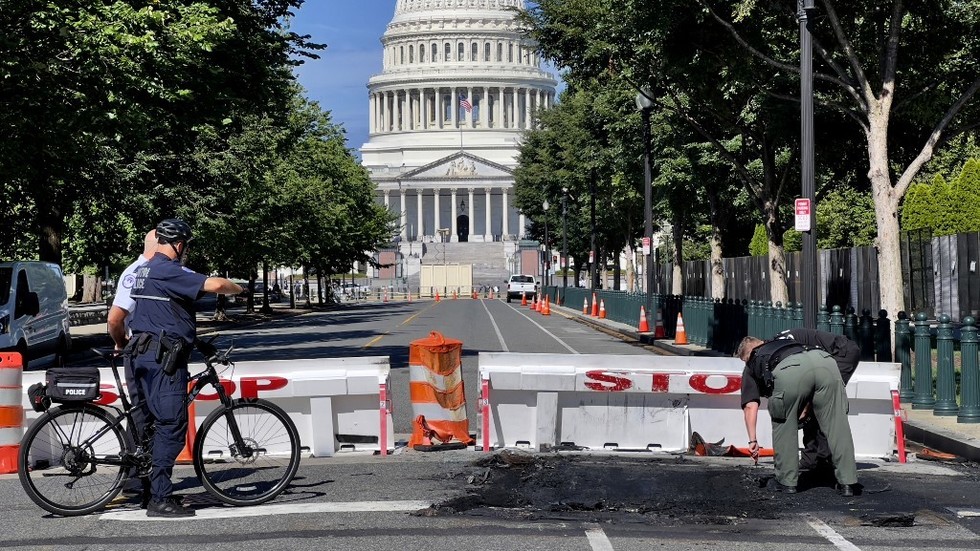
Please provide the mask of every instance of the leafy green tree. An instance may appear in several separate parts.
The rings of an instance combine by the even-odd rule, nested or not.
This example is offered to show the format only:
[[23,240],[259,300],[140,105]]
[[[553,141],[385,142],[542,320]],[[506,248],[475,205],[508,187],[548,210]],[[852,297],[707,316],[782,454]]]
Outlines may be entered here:
[[841,187],[832,190],[818,199],[816,209],[817,245],[818,249],[829,249],[873,245],[877,231],[874,216],[874,204],[870,193],[858,191],[850,187]]
[[909,231],[933,228],[936,222],[935,217],[935,200],[933,196],[933,188],[946,186],[942,176],[937,174],[934,178],[932,185],[920,182],[912,185],[906,195],[902,210],[902,230]]

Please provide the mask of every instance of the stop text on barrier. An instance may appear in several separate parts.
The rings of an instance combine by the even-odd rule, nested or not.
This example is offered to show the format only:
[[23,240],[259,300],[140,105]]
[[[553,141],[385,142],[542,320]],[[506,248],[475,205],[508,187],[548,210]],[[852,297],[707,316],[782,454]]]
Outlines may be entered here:
[[598,370],[589,370],[577,377],[576,386],[579,390],[588,390],[600,392],[638,392],[684,394],[702,394],[721,395],[737,393],[741,387],[741,376],[713,373],[662,373]]

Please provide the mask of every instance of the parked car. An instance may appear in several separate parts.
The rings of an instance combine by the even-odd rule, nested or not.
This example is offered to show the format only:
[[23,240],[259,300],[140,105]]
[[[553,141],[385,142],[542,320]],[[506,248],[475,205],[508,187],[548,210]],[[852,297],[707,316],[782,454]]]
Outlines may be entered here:
[[60,363],[62,358],[70,351],[71,343],[69,312],[65,282],[60,268],[52,263],[28,261],[0,262],[0,351],[15,351],[23,354],[25,366],[31,361],[53,355],[56,362]]

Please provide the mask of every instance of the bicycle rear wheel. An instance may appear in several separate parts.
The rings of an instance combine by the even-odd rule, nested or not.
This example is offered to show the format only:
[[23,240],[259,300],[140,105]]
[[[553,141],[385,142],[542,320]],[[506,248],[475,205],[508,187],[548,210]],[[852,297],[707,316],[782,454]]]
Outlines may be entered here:
[[59,516],[74,516],[87,514],[100,509],[119,494],[130,469],[121,465],[121,458],[131,449],[128,436],[120,425],[113,425],[115,419],[102,408],[89,404],[53,408],[41,416],[30,426],[21,443],[18,472],[21,483],[28,496],[41,508]]
[[[199,478],[206,489],[225,503],[238,506],[259,504],[274,498],[286,488],[296,474],[300,460],[300,440],[294,423],[282,409],[272,403],[259,399],[244,400],[239,398],[230,408],[219,407],[206,418],[197,434],[194,452],[194,465]],[[246,449],[239,449],[229,425],[229,416],[237,425]]]

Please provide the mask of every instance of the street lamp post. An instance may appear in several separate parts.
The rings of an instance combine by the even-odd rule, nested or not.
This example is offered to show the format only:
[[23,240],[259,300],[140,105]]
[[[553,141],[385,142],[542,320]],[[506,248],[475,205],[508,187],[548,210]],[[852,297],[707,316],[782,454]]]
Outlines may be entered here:
[[544,241],[545,252],[544,276],[543,280],[546,287],[550,284],[550,256],[548,230],[548,212],[550,205],[547,199],[545,199],[542,206],[545,214],[544,219],[545,230]]
[[814,9],[814,0],[798,0],[801,49],[801,185],[802,197],[809,200],[809,231],[803,231],[802,254],[802,286],[803,324],[805,328],[816,329],[817,297],[817,275],[818,271],[816,246],[817,232],[815,216],[814,147],[812,70],[812,39],[808,25],[810,11]]
[[653,315],[652,308],[654,277],[654,263],[652,237],[652,193],[650,157],[650,114],[653,107],[652,92],[649,87],[643,87],[636,95],[636,104],[642,115],[642,134],[644,157],[644,237],[646,251],[645,276],[646,305],[645,310],[648,326]]
[[567,254],[567,194],[568,190],[566,186],[561,189],[563,193],[562,200],[562,258],[563,280],[563,298],[564,296],[564,288],[567,288],[568,261]]

